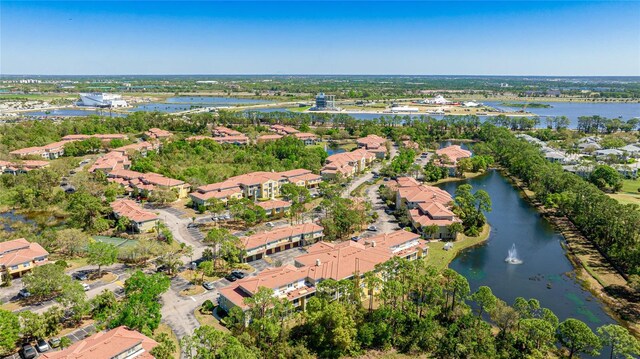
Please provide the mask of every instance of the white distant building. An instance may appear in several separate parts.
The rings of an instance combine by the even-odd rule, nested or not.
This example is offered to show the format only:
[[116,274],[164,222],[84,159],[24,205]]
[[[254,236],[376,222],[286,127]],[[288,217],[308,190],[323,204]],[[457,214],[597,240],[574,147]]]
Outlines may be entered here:
[[401,112],[419,112],[419,110],[417,107],[401,106],[393,106],[390,108],[390,112],[394,113]]
[[468,107],[477,107],[481,106],[481,104],[473,101],[463,102],[463,106]]
[[100,93],[80,93],[80,106],[99,107],[127,107],[127,101],[123,100],[121,95],[116,94]]
[[432,99],[427,99],[426,98],[425,103],[428,104],[445,105],[451,103],[450,101],[446,99],[443,96],[439,95],[438,95]]

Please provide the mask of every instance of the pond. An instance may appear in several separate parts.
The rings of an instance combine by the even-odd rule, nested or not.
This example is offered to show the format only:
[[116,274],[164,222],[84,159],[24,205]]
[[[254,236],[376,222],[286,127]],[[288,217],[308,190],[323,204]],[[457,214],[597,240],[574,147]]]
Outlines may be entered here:
[[[464,251],[448,266],[468,278],[472,292],[480,286],[490,286],[495,295],[512,305],[516,297],[535,298],[539,300],[541,305],[552,310],[561,321],[571,317],[582,320],[594,329],[604,324],[615,322],[604,310],[603,304],[581,286],[573,277],[573,266],[565,255],[565,250],[561,244],[564,239],[520,194],[507,180],[503,175],[496,171],[490,171],[488,174],[464,181],[444,183],[438,186],[452,194],[458,186],[467,183],[472,185],[474,191],[482,189],[488,192],[492,200],[492,210],[487,217],[492,229],[488,241],[481,245]],[[522,264],[510,264],[505,262],[509,250],[514,244]]]

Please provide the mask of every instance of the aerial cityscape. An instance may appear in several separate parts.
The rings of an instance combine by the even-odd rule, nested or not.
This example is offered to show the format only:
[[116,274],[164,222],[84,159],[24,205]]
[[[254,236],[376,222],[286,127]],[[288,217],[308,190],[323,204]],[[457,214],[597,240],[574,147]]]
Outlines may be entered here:
[[640,358],[640,3],[631,1],[505,2],[315,2],[140,1],[130,2],[1,1],[0,20],[0,359],[90,359],[415,358]]

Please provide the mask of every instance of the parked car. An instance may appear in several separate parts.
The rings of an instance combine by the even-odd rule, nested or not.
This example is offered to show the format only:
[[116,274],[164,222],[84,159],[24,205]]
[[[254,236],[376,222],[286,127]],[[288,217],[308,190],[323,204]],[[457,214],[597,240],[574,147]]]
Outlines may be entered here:
[[157,273],[164,272],[168,272],[169,270],[169,266],[165,265],[160,265],[162,266],[157,267],[156,271]]
[[389,178],[388,177],[384,177],[383,180],[384,181],[389,181]]
[[87,291],[91,289],[91,288],[88,284],[84,283],[82,283],[82,288],[83,286],[84,291]]
[[234,275],[230,274],[229,274],[224,278],[231,282],[235,282],[237,279]]
[[275,225],[271,222],[267,222],[266,225],[268,227],[274,227]]
[[355,236],[351,237],[351,240],[357,242],[360,238],[358,236]]
[[208,290],[213,290],[215,287],[213,282],[205,282],[204,284],[203,282],[203,287]]
[[61,342],[60,338],[52,338],[49,340],[49,344],[51,348],[58,348],[60,346],[60,342]]
[[376,226],[372,225],[371,227],[370,225],[367,229],[370,231],[378,231],[378,228]]
[[187,226],[187,228],[197,228],[197,224],[193,223],[189,223]]
[[19,292],[18,295],[23,298],[27,298],[30,297],[31,294],[30,293],[26,288],[22,288]]
[[21,355],[23,359],[32,359],[37,357],[38,355],[34,347],[30,344],[24,344],[21,349],[20,351],[20,355]]
[[47,342],[43,339],[38,339],[36,346],[38,352],[42,353],[50,350],[51,348]]
[[235,270],[231,272],[232,273],[230,274],[238,279],[242,279],[246,276],[245,273],[242,272],[238,270]]
[[88,275],[86,272],[82,271],[74,273],[73,278],[77,280],[83,281],[88,279]]

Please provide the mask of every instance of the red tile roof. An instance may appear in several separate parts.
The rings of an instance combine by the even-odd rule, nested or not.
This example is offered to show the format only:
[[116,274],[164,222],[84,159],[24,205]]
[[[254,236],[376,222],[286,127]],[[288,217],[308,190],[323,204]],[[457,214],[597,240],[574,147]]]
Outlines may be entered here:
[[131,200],[127,199],[120,199],[111,203],[111,207],[115,213],[119,216],[123,216],[128,218],[132,221],[139,223],[150,221],[158,219],[158,216],[154,213],[147,211],[142,208],[135,202]]
[[[13,240],[0,243],[0,267],[9,267],[27,262],[31,262],[40,257],[45,257],[50,254],[38,243],[31,243],[23,238]],[[37,264],[42,264],[47,263],[43,261]]]
[[303,223],[298,225],[276,228],[270,231],[259,233],[246,237],[240,238],[241,241],[245,249],[249,250],[255,248],[266,245],[266,244],[292,237],[324,231],[322,227],[313,223]]
[[149,352],[159,344],[156,341],[138,332],[130,330],[122,326],[105,332],[99,332],[70,346],[62,351],[43,353],[42,357],[46,359],[111,359],[132,349],[139,345],[141,346],[141,350],[136,353],[131,353],[125,358],[130,359],[150,359],[154,358]]
[[441,155],[446,155],[455,165],[459,159],[471,157],[472,153],[470,151],[463,149],[458,145],[453,145],[436,150],[436,154]]

